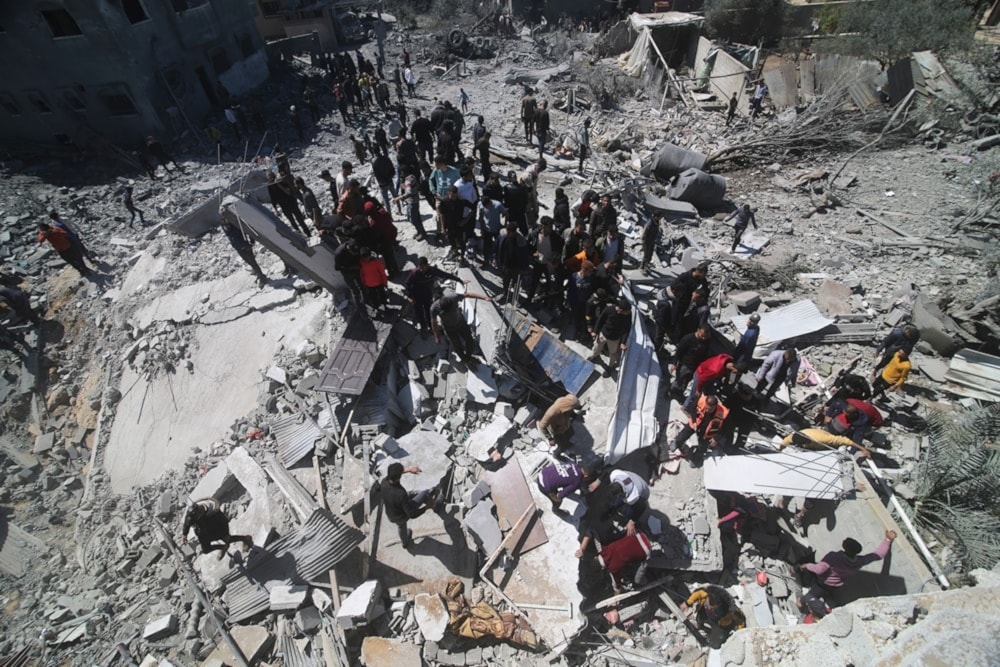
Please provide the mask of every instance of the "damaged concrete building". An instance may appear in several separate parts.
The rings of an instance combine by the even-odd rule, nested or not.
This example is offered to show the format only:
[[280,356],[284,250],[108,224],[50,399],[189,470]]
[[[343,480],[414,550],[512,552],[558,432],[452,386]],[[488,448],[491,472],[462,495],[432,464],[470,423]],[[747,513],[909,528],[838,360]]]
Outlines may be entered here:
[[99,138],[137,144],[149,134],[172,135],[200,124],[212,108],[218,108],[226,94],[241,95],[262,83],[268,75],[266,55],[249,4],[241,0],[160,1],[130,0],[103,3],[69,1],[4,3],[0,13],[3,36],[0,46],[0,61],[6,74],[0,88],[0,114],[4,118],[0,139],[10,149],[32,143],[88,145]]
[[[339,112],[330,86],[315,86],[320,111],[299,138],[287,115],[305,89],[330,77],[302,41],[290,40],[267,85],[267,129],[248,138],[268,148],[253,156],[208,160],[192,142],[178,146],[176,171],[93,173],[100,185],[25,157],[0,180],[0,279],[23,290],[32,310],[3,291],[0,417],[0,662],[7,664],[265,665],[577,667],[696,665],[992,664],[1000,648],[1000,567],[965,559],[961,542],[918,521],[929,455],[946,450],[933,415],[985,414],[995,423],[1000,391],[994,260],[995,217],[981,188],[997,149],[964,127],[926,121],[938,99],[965,105],[944,61],[913,54],[921,73],[896,106],[863,105],[881,80],[866,69],[816,58],[813,67],[752,47],[716,44],[702,35],[700,15],[663,12],[633,15],[605,34],[540,32],[519,21],[514,35],[496,35],[475,16],[387,37],[386,69],[409,57],[420,82],[401,101],[429,117],[465,102],[493,133],[492,160],[512,205],[537,197],[539,222],[596,201],[584,228],[614,209],[614,233],[600,229],[601,254],[558,256],[567,270],[535,285],[547,265],[531,258],[509,275],[485,258],[477,241],[451,254],[425,199],[416,203],[426,234],[386,196],[397,236],[389,249],[401,270],[386,278],[384,304],[356,287],[344,258],[368,227],[347,228],[335,171],[377,193],[376,170],[349,139],[397,123],[398,106]],[[887,335],[907,323],[919,332],[905,384],[870,402],[865,431],[837,436],[821,422],[845,376],[870,376]],[[617,367],[596,352],[582,305],[570,302],[563,282],[587,273],[586,261],[612,294],[598,316],[628,318]],[[704,339],[706,358],[730,357],[750,333],[754,349],[712,395],[698,376],[678,382],[681,340]],[[93,250],[94,275],[80,278],[35,234],[49,210],[61,211]],[[442,291],[434,317],[452,300],[475,342],[475,355],[461,355],[443,316],[428,328],[411,285],[422,257]],[[267,176],[300,175],[322,208],[303,233],[272,198]],[[857,542],[864,561],[813,606],[811,567],[851,551]],[[526,87],[551,104],[552,141],[544,150],[524,135],[521,112]],[[451,29],[497,41],[497,49],[457,65],[439,47]],[[704,266],[706,292],[666,325],[662,308]],[[905,139],[842,166],[871,133],[906,122]],[[711,396],[735,415],[717,441],[696,431]],[[759,73],[775,88],[761,117],[749,118],[747,100]],[[227,519],[224,544],[201,543],[201,510]],[[767,369],[794,348],[797,370],[769,389]],[[734,241],[731,215],[749,203],[757,221]],[[801,101],[835,96],[838,126]],[[120,198],[127,185],[147,218],[134,227]],[[404,518],[392,512],[394,481],[413,499]],[[730,122],[721,103],[735,91],[742,101]],[[578,160],[582,127],[589,127],[592,152]],[[960,443],[993,461],[979,436]],[[563,473],[572,480],[561,494],[547,485]],[[356,48],[373,62],[374,43]]]

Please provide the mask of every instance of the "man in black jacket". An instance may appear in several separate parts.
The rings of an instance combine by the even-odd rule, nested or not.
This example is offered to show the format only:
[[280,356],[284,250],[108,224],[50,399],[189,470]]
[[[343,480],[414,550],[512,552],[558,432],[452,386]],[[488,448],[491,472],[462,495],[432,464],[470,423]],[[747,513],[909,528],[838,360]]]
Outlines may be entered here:
[[674,380],[671,386],[671,396],[679,402],[683,403],[688,386],[693,378],[695,370],[699,364],[708,358],[710,337],[710,333],[708,327],[701,327],[680,339],[677,345],[675,355],[675,365],[670,369],[674,374]]
[[419,474],[422,470],[418,467],[411,467],[405,468],[400,462],[395,462],[389,465],[386,477],[380,484],[381,496],[386,518],[397,526],[401,546],[405,549],[409,549],[412,545],[412,532],[407,525],[408,520],[419,517],[428,509],[433,509],[436,503],[435,495],[433,490],[427,490],[414,494],[409,493],[401,484],[401,478],[404,473]]
[[631,305],[626,299],[620,298],[618,302],[613,305],[606,307],[597,320],[594,327],[596,338],[590,361],[598,361],[606,347],[609,354],[609,369],[616,369],[619,363],[621,354],[627,349],[627,337],[631,329],[632,319]]
[[693,293],[698,289],[704,289],[707,294],[711,294],[707,279],[707,275],[709,266],[707,262],[703,262],[696,267],[677,276],[670,286],[670,290],[673,294],[677,305],[676,313],[686,313]]

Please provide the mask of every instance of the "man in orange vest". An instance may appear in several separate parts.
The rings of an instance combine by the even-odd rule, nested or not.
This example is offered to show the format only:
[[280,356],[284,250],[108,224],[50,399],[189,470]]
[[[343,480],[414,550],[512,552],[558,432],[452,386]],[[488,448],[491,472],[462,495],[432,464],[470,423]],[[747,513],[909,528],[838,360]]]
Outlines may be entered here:
[[[729,411],[724,405],[720,403],[716,396],[702,395],[698,402],[695,414],[690,417],[688,422],[678,434],[673,443],[673,448],[679,450],[683,456],[690,459],[695,467],[699,466],[706,450],[717,445],[721,445],[721,436]],[[698,443],[693,450],[687,447],[686,442],[693,435],[697,435]]]

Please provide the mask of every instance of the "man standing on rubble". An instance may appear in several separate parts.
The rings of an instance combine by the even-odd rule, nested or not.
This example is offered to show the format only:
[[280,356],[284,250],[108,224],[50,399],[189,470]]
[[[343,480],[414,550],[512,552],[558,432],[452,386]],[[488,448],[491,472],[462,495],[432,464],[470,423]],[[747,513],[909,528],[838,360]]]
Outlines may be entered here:
[[591,149],[590,132],[591,118],[586,118],[577,135],[579,157],[578,164],[578,170],[582,175],[584,171],[584,161],[589,156]]
[[738,105],[738,99],[737,92],[734,91],[728,103],[727,117],[726,122],[726,127],[729,127],[732,121],[735,116]]
[[569,436],[571,430],[574,413],[581,405],[577,396],[571,392],[554,401],[537,424],[537,428],[547,439],[550,445],[555,448],[558,453],[570,447]]
[[427,257],[419,257],[417,263],[417,267],[411,271],[405,282],[405,293],[410,302],[414,305],[416,322],[422,334],[428,333],[431,328],[431,316],[430,312],[433,301],[435,283],[439,280],[448,279],[458,282],[462,282],[458,276],[444,271],[430,265]]
[[687,312],[693,293],[699,289],[703,289],[710,294],[710,290],[707,280],[709,265],[706,261],[697,266],[677,276],[671,284],[670,289],[676,301],[676,312],[682,315]]
[[251,269],[257,279],[258,287],[263,287],[267,282],[267,278],[256,260],[252,245],[252,238],[245,234],[239,225],[238,219],[225,203],[221,211],[221,228],[227,239],[236,252]]
[[755,215],[749,204],[744,204],[725,219],[724,223],[735,218],[734,229],[734,236],[730,253],[735,254],[736,250],[739,245],[743,235],[751,223],[756,230],[757,226]]
[[733,355],[734,360],[738,363],[749,365],[753,358],[753,354],[755,350],[759,337],[760,329],[759,323],[761,319],[759,313],[752,313],[747,321],[746,330],[741,336],[734,350]]
[[419,467],[404,467],[400,462],[393,462],[388,467],[386,477],[380,484],[383,506],[386,518],[397,526],[401,546],[408,551],[412,545],[412,530],[407,527],[408,520],[419,517],[428,509],[433,509],[436,504],[436,489],[426,490],[414,494],[407,491],[401,484],[401,478],[404,473],[415,474],[422,472]]
[[621,355],[627,348],[627,339],[632,323],[632,315],[631,304],[624,298],[620,298],[617,303],[604,309],[595,324],[596,340],[589,361],[597,361],[606,348],[609,353],[608,367],[611,372],[618,367]]
[[548,102],[543,100],[536,109],[534,122],[535,126],[535,133],[537,138],[540,158],[544,154],[545,146],[549,138],[550,126],[550,118],[548,108]]
[[432,326],[436,343],[441,344],[441,339],[440,335],[442,330],[459,358],[469,365],[475,364],[474,356],[478,346],[472,333],[460,303],[467,298],[489,301],[489,297],[468,292],[460,294],[451,290],[446,290],[431,306],[430,313]]
[[229,519],[221,510],[218,501],[213,498],[209,498],[195,502],[191,505],[186,513],[182,529],[183,543],[188,543],[188,531],[193,527],[202,549],[205,554],[215,550],[219,551],[217,557],[220,561],[226,554],[229,546],[232,542],[241,541],[246,549],[250,549],[253,545],[252,537],[248,535],[231,535],[229,528]]
[[832,600],[828,599],[840,589],[865,566],[883,559],[887,556],[897,535],[893,530],[885,530],[885,540],[872,552],[861,556],[862,545],[852,538],[846,538],[842,544],[842,551],[830,551],[817,563],[806,563],[799,565],[799,570],[815,574],[816,583],[804,593],[799,600],[800,606],[807,608],[811,613],[814,619],[823,617],[829,612]]
[[776,350],[770,353],[756,374],[757,382],[757,391],[764,391],[764,386],[768,387],[763,395],[765,403],[773,398],[781,384],[787,382],[789,390],[796,385],[800,360],[794,347],[786,350]]
[[521,117],[524,127],[526,142],[530,144],[535,133],[535,113],[537,109],[537,104],[530,88],[526,88],[525,93],[521,101]]
[[657,242],[661,232],[661,222],[664,217],[662,211],[656,210],[642,227],[641,236],[642,258],[640,265],[640,271],[645,275],[649,274],[651,261],[655,252]]
[[909,324],[894,328],[883,340],[876,350],[875,357],[882,355],[873,371],[873,379],[877,376],[879,371],[890,362],[897,351],[901,349],[905,351],[907,355],[911,354],[915,346],[921,339],[920,333],[916,326]]
[[674,380],[671,386],[671,397],[681,403],[684,399],[684,392],[690,384],[696,369],[708,356],[710,334],[708,327],[700,327],[694,332],[686,335],[678,341],[675,353],[675,363],[669,369],[674,375]]

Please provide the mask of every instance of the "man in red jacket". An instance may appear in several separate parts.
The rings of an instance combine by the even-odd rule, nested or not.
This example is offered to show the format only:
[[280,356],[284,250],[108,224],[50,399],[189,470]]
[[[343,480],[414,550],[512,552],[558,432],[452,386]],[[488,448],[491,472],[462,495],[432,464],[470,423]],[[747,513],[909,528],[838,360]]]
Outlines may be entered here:
[[395,256],[395,249],[398,232],[392,220],[391,214],[384,208],[373,201],[369,200],[364,205],[364,211],[368,215],[371,228],[379,245],[377,249],[384,259],[389,275],[399,274],[400,269]]
[[737,364],[729,354],[720,354],[707,358],[696,367],[692,387],[687,399],[683,405],[684,410],[690,414],[698,397],[703,394],[715,395],[717,386],[720,382],[724,384],[730,384],[738,378],[740,373],[746,369],[746,364]]
[[38,224],[38,243],[48,241],[53,248],[65,261],[76,269],[84,277],[90,275],[92,271],[85,262],[80,244],[75,242],[71,236],[63,227],[42,222]]

